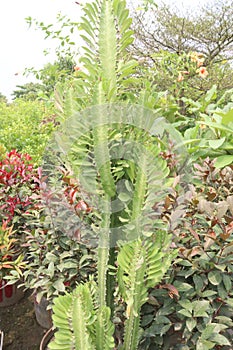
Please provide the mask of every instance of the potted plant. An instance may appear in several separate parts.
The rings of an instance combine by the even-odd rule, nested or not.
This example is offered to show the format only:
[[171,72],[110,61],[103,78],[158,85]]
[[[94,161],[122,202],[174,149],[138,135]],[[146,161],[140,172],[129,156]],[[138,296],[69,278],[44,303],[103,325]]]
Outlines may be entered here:
[[[54,222],[50,210],[55,210],[55,202],[59,203],[59,212],[63,206],[71,208],[78,218],[77,212],[79,209],[79,215],[85,214],[85,211],[90,211],[86,207],[83,211],[77,194],[77,189],[74,178],[63,170],[60,174],[63,179],[61,188],[59,194],[53,193],[46,186],[45,178],[41,177],[39,182],[40,189],[39,193],[34,195],[33,199],[38,204],[25,212],[24,217],[31,229],[30,231],[25,231],[26,251],[26,267],[23,272],[22,284],[25,288],[33,290],[34,301],[36,317],[38,322],[42,327],[49,328],[51,325],[51,306],[54,297],[64,294],[68,291],[73,290],[76,284],[86,280],[88,276],[95,273],[96,269],[96,261],[91,247],[79,241],[77,232],[76,237],[70,237],[59,227]],[[48,198],[53,204],[53,208],[49,207]],[[67,227],[68,223],[64,222]]]
[[[37,192],[39,187],[37,180],[38,174],[32,163],[29,154],[22,154],[13,150],[1,156],[0,163],[0,222],[2,223],[0,235],[1,243],[1,274],[3,278],[2,285],[6,284],[5,291],[9,291],[9,295],[16,291],[16,286],[22,277],[22,272],[26,265],[27,243],[25,239],[25,232],[31,230],[23,215],[35,205],[33,195]],[[21,288],[19,294],[23,294]],[[0,290],[3,294],[3,289]]]
[[14,276],[18,281],[22,276],[22,272],[25,267],[25,263],[23,260],[23,255],[19,254],[19,248],[17,240],[13,238],[14,232],[12,231],[12,227],[7,227],[6,222],[4,222],[0,228],[0,307],[8,306],[13,304],[23,297],[23,293],[22,289],[18,289],[16,284],[12,284],[7,282],[7,278],[10,276]]
[[[36,169],[31,162],[31,157],[27,154],[22,154],[14,150],[5,155],[0,164],[0,218],[4,221],[5,225],[11,225],[12,229],[8,232],[8,237],[5,233],[0,237],[4,240],[9,237],[8,247],[11,252],[7,255],[5,249],[3,250],[5,272],[4,277],[8,282],[8,284],[14,284],[20,279],[20,285],[32,290],[35,297],[35,308],[37,319],[41,325],[49,327],[51,321],[47,309],[51,303],[52,299],[60,293],[64,293],[68,289],[72,289],[76,283],[87,278],[87,275],[95,271],[95,263],[90,249],[77,241],[68,237],[60,230],[55,228],[52,221],[46,205],[46,183],[42,177],[40,168]],[[63,197],[64,205],[71,205],[72,198],[69,193],[72,180],[68,180],[69,176],[61,173],[64,178],[63,187],[64,192]],[[25,268],[20,271],[21,275],[17,274],[17,263]],[[77,201],[74,210],[82,211]],[[11,259],[11,264],[7,259]],[[16,269],[11,269],[14,265]],[[5,270],[8,265],[9,269]]]
[[19,240],[23,249],[25,243],[24,238],[24,232],[31,229],[27,226],[27,221],[23,215],[27,213],[27,211],[35,205],[33,195],[37,193],[39,188],[38,181],[38,171],[32,163],[32,160],[29,154],[22,154],[14,150],[12,150],[4,155],[0,161],[0,220],[6,222],[8,226],[13,226],[14,232],[13,236]]

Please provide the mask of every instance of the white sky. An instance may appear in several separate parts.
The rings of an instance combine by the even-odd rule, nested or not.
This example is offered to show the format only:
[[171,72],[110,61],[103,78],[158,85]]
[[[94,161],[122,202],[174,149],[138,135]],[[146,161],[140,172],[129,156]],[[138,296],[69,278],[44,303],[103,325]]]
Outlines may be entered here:
[[45,40],[42,31],[36,31],[32,28],[28,30],[28,25],[25,20],[26,17],[32,17],[44,22],[45,24],[54,23],[56,19],[56,15],[60,12],[65,15],[66,13],[72,20],[78,20],[80,13],[80,7],[72,0],[9,0],[1,1],[0,10],[0,92],[9,98],[11,93],[15,88],[15,86],[25,83],[27,80],[22,74],[26,67],[33,67],[40,68],[49,61],[52,62],[56,56],[45,57],[43,53],[44,49],[52,46],[52,42]]
[[[0,56],[0,92],[10,100],[10,95],[17,85],[21,85],[28,81],[22,74],[25,68],[34,67],[38,69],[48,62],[53,62],[55,56],[44,57],[43,50],[53,45],[53,41],[44,40],[42,32],[33,30],[33,28],[29,29],[27,24],[25,18],[30,16],[46,23],[44,24],[54,23],[56,19],[56,15],[60,12],[65,15],[68,15],[72,20],[79,21],[81,7],[76,4],[74,0],[2,0],[0,7],[0,43],[1,47]],[[198,4],[201,0],[165,0],[176,4],[181,8],[193,6]],[[207,0],[202,0],[202,4],[209,1]],[[78,2],[84,3],[84,0],[79,0]]]

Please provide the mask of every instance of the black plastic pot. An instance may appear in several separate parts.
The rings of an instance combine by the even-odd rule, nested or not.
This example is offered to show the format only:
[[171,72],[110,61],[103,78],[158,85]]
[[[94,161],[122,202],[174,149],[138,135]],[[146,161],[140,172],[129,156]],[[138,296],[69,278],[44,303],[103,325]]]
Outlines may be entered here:
[[47,308],[49,304],[47,300],[43,297],[42,298],[39,303],[36,300],[36,295],[34,298],[34,307],[36,319],[39,325],[44,328],[49,329],[52,327],[52,314],[51,310],[47,310]]

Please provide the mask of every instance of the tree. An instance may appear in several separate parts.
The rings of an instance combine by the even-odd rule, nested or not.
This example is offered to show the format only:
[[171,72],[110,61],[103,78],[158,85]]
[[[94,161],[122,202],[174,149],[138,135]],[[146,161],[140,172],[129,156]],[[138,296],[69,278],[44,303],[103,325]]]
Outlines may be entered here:
[[0,103],[3,103],[1,102],[6,103],[7,103],[7,97],[5,96],[0,92]]
[[34,68],[27,69],[25,74],[29,75],[33,75],[39,82],[35,83],[30,82],[23,85],[18,85],[15,87],[19,88],[13,92],[13,98],[23,98],[26,100],[44,99],[48,99],[53,95],[55,85],[59,82],[63,82],[68,80],[72,77],[74,70],[75,62],[69,57],[65,57],[59,56],[55,62],[51,63],[47,63],[42,69],[38,70]]
[[44,88],[44,87],[42,84],[30,82],[23,85],[16,85],[16,87],[17,89],[12,92],[13,99],[22,98],[27,101],[32,101],[38,99],[40,91],[41,92],[43,92]]
[[74,71],[74,68],[75,64],[72,58],[68,56],[64,57],[62,56],[58,56],[57,60],[53,63],[49,63],[44,66],[40,71],[36,72],[36,78],[40,80],[40,81],[44,87],[46,95],[49,96],[54,92],[54,88],[57,83],[66,81],[70,79]]
[[[217,84],[220,90],[225,90],[232,87],[233,73],[231,62],[233,58],[233,0],[216,0],[213,6],[207,5],[203,6],[194,13],[190,13],[182,14],[181,11],[172,5],[168,5],[164,3],[158,6],[148,6],[146,10],[134,11],[134,16],[133,27],[135,31],[135,40],[132,51],[138,57],[149,57],[149,61],[151,65],[156,67],[158,72],[162,70],[161,61],[164,65],[164,53],[169,53],[178,60],[184,53],[195,52],[201,53],[205,59],[205,65],[208,69],[209,74],[208,79],[205,84],[197,85],[196,89],[204,92],[210,88],[213,84]],[[167,84],[163,81],[162,86],[168,87],[172,83],[168,76]],[[179,66],[177,66],[177,76],[179,73]],[[167,69],[169,65],[169,61],[167,61]]]
[[183,52],[196,51],[203,53],[211,62],[216,62],[224,58],[233,59],[233,0],[216,0],[213,6],[208,5],[204,5],[193,13],[188,12],[184,15],[176,6],[163,3],[159,6],[151,6],[145,11],[134,11],[134,28],[136,32],[135,48],[141,53],[150,54],[156,51],[165,50],[179,54]]

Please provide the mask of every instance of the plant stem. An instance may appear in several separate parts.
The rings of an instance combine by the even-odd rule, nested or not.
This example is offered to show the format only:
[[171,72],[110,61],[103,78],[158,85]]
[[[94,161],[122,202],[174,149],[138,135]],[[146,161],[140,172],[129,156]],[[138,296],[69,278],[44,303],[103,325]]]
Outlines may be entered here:
[[107,284],[106,279],[108,267],[109,254],[110,228],[110,203],[109,196],[105,196],[102,202],[103,207],[102,208],[102,218],[100,235],[99,239],[98,258],[98,275],[99,297],[99,306],[101,307],[106,306],[106,302]]
[[[111,310],[111,314],[113,315],[114,307],[114,294],[115,280],[115,276],[111,274],[108,273],[107,276],[107,294],[106,298],[107,306],[109,306]],[[108,264],[114,267],[116,259],[116,254],[115,247],[111,247],[109,251],[109,259]]]

